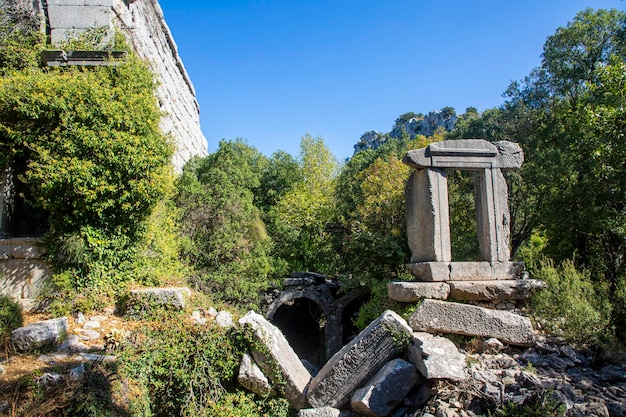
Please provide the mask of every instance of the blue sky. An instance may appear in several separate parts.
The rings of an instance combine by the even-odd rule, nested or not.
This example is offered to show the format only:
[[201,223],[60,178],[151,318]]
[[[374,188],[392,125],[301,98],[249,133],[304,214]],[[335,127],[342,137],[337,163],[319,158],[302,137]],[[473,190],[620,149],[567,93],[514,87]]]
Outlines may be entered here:
[[503,103],[502,94],[511,81],[521,79],[540,63],[542,49],[545,39],[586,7],[626,9],[626,2],[619,0],[432,1],[422,0],[230,0],[159,0],[166,20],[178,45],[179,52],[195,87],[201,111],[201,127],[209,143],[209,151],[215,151],[221,139],[242,138],[268,156],[280,149],[297,156],[301,137],[307,133],[321,137],[339,160],[352,156],[354,145],[366,130],[388,132],[399,115],[410,111],[425,113],[452,105],[460,115],[470,105],[481,111]]

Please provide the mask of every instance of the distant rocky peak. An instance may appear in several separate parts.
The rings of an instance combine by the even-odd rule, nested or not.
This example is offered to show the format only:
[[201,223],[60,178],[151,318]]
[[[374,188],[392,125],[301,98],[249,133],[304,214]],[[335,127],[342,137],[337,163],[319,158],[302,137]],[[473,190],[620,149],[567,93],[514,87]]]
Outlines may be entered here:
[[418,135],[431,136],[440,128],[447,132],[454,129],[457,118],[455,110],[451,107],[446,107],[438,111],[431,111],[427,115],[411,113],[405,113],[397,118],[391,132],[386,134],[373,130],[365,132],[354,146],[354,153],[368,149],[377,149],[390,138],[398,140],[402,138],[403,130],[408,135],[410,139],[414,139]]

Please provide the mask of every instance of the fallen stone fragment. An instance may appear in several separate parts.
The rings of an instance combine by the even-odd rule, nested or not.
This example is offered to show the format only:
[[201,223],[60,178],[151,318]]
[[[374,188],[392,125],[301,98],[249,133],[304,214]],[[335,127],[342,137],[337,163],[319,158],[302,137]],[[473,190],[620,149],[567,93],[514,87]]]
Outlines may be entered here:
[[399,405],[407,394],[420,379],[418,372],[414,365],[402,359],[395,359],[385,364],[365,386],[355,391],[351,400],[351,405],[352,409],[361,415],[371,417],[382,417],[390,415],[393,410]]
[[487,300],[496,301],[514,299],[528,299],[533,291],[545,288],[546,284],[542,281],[533,279],[517,279],[515,280],[477,281],[464,281],[450,282],[450,298],[461,300]]
[[83,324],[83,329],[88,330],[94,330],[100,328],[101,326],[100,322],[96,321],[87,321],[87,322]]
[[215,318],[215,323],[219,326],[223,328],[231,328],[235,326],[235,321],[234,323],[233,317],[231,313],[227,311],[220,311],[216,317]]
[[78,360],[83,361],[94,362],[98,362],[109,363],[114,362],[118,359],[116,356],[108,355],[104,355],[89,353],[80,353],[77,357]]
[[330,407],[323,407],[321,408],[305,409],[301,409],[296,417],[339,417],[341,414],[340,410]]
[[140,300],[159,305],[169,306],[177,309],[181,309],[185,308],[186,300],[190,297],[191,293],[190,289],[186,287],[173,287],[169,288],[149,288],[132,290],[130,291],[131,297]]
[[67,317],[63,317],[34,323],[28,325],[14,330],[11,334],[11,341],[18,351],[24,352],[55,344],[62,340],[66,336],[68,329],[68,321]]
[[413,340],[408,352],[409,361],[420,371],[422,375],[428,379],[447,379],[455,381],[460,381],[465,380],[467,376],[464,369],[466,360],[465,355],[460,353],[452,341],[444,337],[434,336],[428,333],[418,332],[413,333]]
[[39,377],[35,379],[35,383],[38,385],[45,387],[51,387],[58,384],[63,381],[63,377],[59,374],[55,373],[45,373]]
[[81,342],[79,336],[74,334],[71,334],[66,337],[68,338],[55,348],[55,352],[84,352],[89,351],[90,348],[88,346]]
[[270,395],[272,391],[272,387],[269,381],[257,364],[254,361],[251,355],[247,353],[245,353],[242,358],[237,379],[240,384],[245,388],[259,395],[264,396]]
[[84,378],[86,371],[86,369],[84,363],[81,363],[81,364],[75,367],[70,370],[69,377],[71,381],[80,381]]
[[351,397],[355,390],[364,384],[388,361],[404,350],[412,332],[405,320],[391,310],[386,311],[339,351],[333,355],[309,384],[307,396],[310,404],[314,407],[330,406],[340,408],[349,402]]
[[496,338],[490,338],[482,342],[482,344],[481,349],[483,353],[494,354],[496,354],[500,352],[504,347],[504,345]]
[[77,329],[76,332],[77,332],[80,339],[85,340],[96,340],[100,338],[100,333],[94,330]]
[[485,337],[495,337],[505,343],[522,346],[532,346],[534,339],[532,326],[529,318],[508,312],[488,309],[464,304],[425,299],[410,317],[409,322],[413,330],[434,333],[440,332]]
[[445,300],[450,292],[450,287],[447,283],[441,282],[419,282],[399,281],[397,282],[390,282],[387,287],[389,299],[400,302],[415,302],[425,298]]
[[251,311],[239,320],[239,325],[252,329],[254,338],[266,347],[267,352],[252,351],[252,355],[255,361],[274,384],[279,382],[271,378],[277,371],[285,381],[285,396],[292,409],[303,409],[306,405],[305,390],[311,379],[310,375],[279,329],[270,323],[262,316]]

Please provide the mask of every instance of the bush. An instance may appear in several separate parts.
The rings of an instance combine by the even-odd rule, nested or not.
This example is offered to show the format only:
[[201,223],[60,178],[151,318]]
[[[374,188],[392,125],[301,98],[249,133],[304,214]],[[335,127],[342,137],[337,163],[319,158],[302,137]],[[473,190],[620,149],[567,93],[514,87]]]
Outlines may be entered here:
[[133,336],[134,343],[126,343],[120,356],[120,374],[129,397],[127,399],[131,415],[158,416],[198,416],[225,417],[238,416],[253,417],[270,416],[285,417],[289,414],[286,400],[278,398],[263,398],[251,393],[242,391],[236,380],[241,357],[250,346],[250,338],[240,331],[223,329],[216,326],[209,328],[186,323],[181,314],[159,324],[152,321],[152,327],[146,328]]
[[4,341],[10,335],[11,331],[21,326],[22,326],[22,310],[19,305],[6,296],[0,295],[0,343]]
[[535,320],[541,323],[546,331],[562,336],[570,341],[584,345],[590,344],[594,345],[606,340],[612,334],[609,322],[611,307],[604,293],[604,288],[594,288],[589,272],[577,270],[572,261],[565,261],[559,267],[555,267],[552,261],[543,261],[535,271],[531,271],[534,278],[544,281],[548,284],[548,289],[536,293],[532,296],[531,303]]

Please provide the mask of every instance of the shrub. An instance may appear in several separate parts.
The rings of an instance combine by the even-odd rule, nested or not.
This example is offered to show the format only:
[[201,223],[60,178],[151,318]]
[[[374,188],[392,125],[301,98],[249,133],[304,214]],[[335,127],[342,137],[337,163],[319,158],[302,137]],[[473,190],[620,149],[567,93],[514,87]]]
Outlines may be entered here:
[[533,277],[545,281],[548,285],[548,289],[536,293],[532,296],[531,303],[535,320],[540,322],[547,331],[562,336],[571,341],[581,344],[596,344],[606,339],[611,333],[609,325],[609,320],[611,308],[607,298],[602,296],[604,291],[602,288],[594,288],[589,272],[582,270],[577,270],[572,261],[565,261],[558,268],[550,261],[542,261],[533,273]]
[[8,297],[0,294],[0,345],[10,335],[11,331],[21,326],[22,324],[22,311],[20,306]]
[[160,324],[153,322],[151,327],[146,328],[133,336],[134,343],[127,343],[123,348],[120,360],[120,374],[129,395],[128,402],[131,415],[168,416],[172,415],[224,417],[237,416],[253,417],[270,416],[287,416],[288,408],[286,400],[278,398],[264,398],[241,390],[236,380],[241,357],[250,346],[250,338],[239,331],[222,329],[216,326],[209,328],[186,323],[181,315]]

